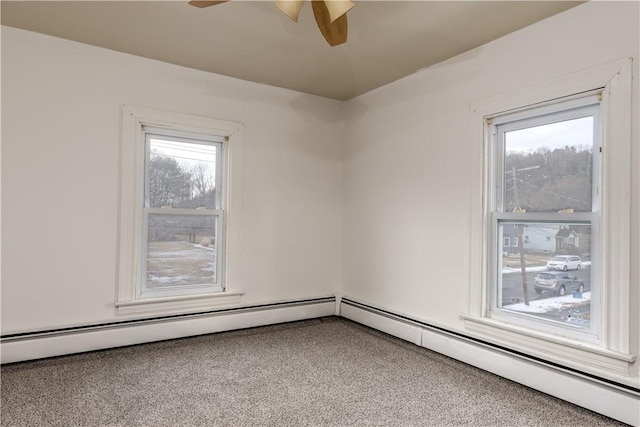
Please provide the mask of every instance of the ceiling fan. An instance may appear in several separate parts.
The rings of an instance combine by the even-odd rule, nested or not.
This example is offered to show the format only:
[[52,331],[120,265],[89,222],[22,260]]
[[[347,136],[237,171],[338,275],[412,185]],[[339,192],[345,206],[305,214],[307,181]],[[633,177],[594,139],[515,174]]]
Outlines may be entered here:
[[[348,0],[312,0],[311,2],[315,19],[319,29],[330,46],[336,46],[347,42],[347,29],[348,29],[346,13],[356,4]],[[304,4],[304,0],[275,0],[275,5],[291,19],[296,22],[298,21],[298,16]],[[226,2],[230,0],[222,0],[220,1],[189,1],[189,4],[196,7],[203,8]]]

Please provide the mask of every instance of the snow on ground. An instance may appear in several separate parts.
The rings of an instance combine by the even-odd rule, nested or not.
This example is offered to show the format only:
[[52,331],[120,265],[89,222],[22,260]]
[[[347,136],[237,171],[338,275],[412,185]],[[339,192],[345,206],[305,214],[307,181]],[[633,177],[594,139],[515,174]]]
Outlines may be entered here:
[[151,283],[155,285],[158,284],[170,284],[193,281],[192,276],[188,275],[180,275],[178,276],[169,277],[165,276],[161,277],[151,276],[149,279]]
[[180,241],[173,242],[153,242],[149,244],[147,268],[147,284],[151,287],[161,287],[191,285],[195,284],[210,283],[215,282],[216,260],[215,249],[196,244]]
[[198,248],[207,250],[211,251],[215,251],[215,248],[213,247],[205,246],[198,244],[194,244],[194,246]]
[[[522,268],[503,267],[502,272],[502,274],[520,273]],[[525,268],[526,272],[534,272],[545,271],[547,270],[546,266],[536,266],[532,267],[529,267]]]
[[527,306],[523,303],[512,304],[503,306],[503,308],[515,311],[534,313],[546,313],[554,310],[570,308],[579,305],[590,302],[591,292],[583,292],[581,298],[574,298],[572,294],[568,294],[564,296],[548,298],[538,300],[530,301],[529,306]]

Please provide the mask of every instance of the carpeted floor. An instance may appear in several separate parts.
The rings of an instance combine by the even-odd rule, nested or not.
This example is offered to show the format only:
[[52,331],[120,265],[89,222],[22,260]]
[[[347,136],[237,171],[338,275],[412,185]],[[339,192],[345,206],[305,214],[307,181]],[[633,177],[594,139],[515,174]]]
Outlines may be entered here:
[[1,418],[3,426],[291,426],[604,426],[623,425],[610,419],[448,358],[343,319],[326,318],[95,352],[3,366],[1,372]]

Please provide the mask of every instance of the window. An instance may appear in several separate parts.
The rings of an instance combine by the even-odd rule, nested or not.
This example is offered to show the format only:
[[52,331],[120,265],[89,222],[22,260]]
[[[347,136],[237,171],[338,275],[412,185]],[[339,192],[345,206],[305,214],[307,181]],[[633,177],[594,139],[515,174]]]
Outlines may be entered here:
[[143,244],[142,248],[144,255],[142,264],[139,293],[140,298],[152,298],[160,296],[181,295],[223,291],[221,256],[224,250],[224,234],[217,232],[224,229],[224,212],[222,204],[224,189],[222,185],[223,155],[224,138],[204,135],[171,132],[167,130],[144,127],[146,160],[145,165],[145,194],[142,215]]
[[236,283],[241,271],[240,225],[242,194],[242,164],[243,126],[239,123],[125,105],[122,118],[120,252],[117,300],[115,304],[118,314],[173,313],[239,304],[241,294]]
[[[630,254],[631,194],[632,62],[627,59],[587,69],[471,104],[472,125],[469,151],[476,160],[470,167],[472,217],[470,234],[468,306],[460,316],[469,335],[571,368],[619,379],[628,375],[636,358],[630,354]],[[509,251],[505,250],[504,239],[511,236]]]
[[[597,248],[597,236],[592,236],[591,230],[598,228],[601,190],[599,182],[600,146],[600,99],[597,93],[567,99],[491,118],[490,131],[491,139],[490,143],[493,194],[491,212],[492,229],[500,237],[508,230],[515,233],[512,246],[517,249],[519,236],[527,235],[532,237],[526,245],[519,247],[519,264],[515,270],[505,255],[510,242],[505,237],[502,247],[488,249],[496,255],[493,261],[490,316],[533,327],[543,326],[548,329],[565,327],[563,334],[577,331],[597,336],[597,310],[599,286],[590,273],[598,265],[590,263]],[[542,269],[572,270],[571,281],[559,276],[550,281],[537,273]],[[576,232],[586,236],[585,241],[591,243],[579,248],[569,247],[567,238]],[[580,263],[571,262],[567,255],[576,250],[584,261]],[[580,297],[571,293],[580,289]],[[536,240],[534,235],[545,239]]]

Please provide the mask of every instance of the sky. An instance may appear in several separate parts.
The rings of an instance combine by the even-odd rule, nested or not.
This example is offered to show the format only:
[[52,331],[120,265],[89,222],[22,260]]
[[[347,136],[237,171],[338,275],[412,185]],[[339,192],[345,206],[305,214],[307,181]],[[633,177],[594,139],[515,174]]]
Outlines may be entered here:
[[166,140],[150,138],[150,147],[152,151],[162,155],[173,157],[186,170],[190,170],[193,165],[202,162],[207,162],[211,168],[215,169],[216,153],[216,146],[201,144],[192,144],[184,142],[177,142]]
[[506,135],[506,152],[518,152],[527,153],[532,152],[540,148],[547,148],[551,150],[568,146],[575,146],[583,149],[593,147],[593,116],[554,123],[508,132]]

